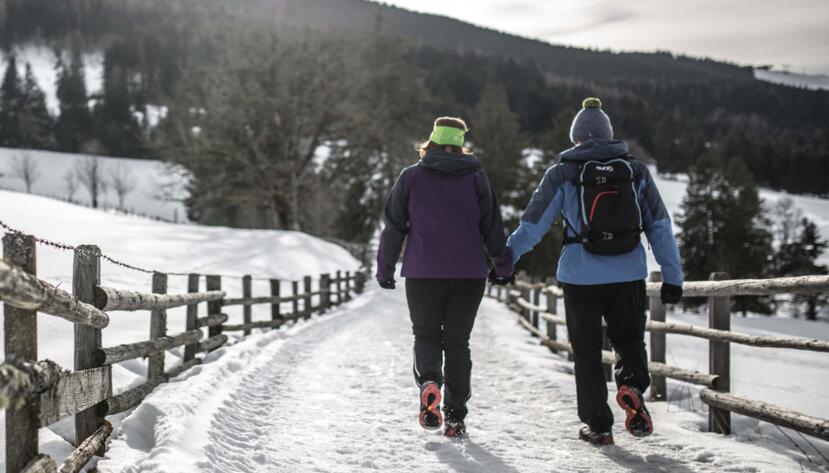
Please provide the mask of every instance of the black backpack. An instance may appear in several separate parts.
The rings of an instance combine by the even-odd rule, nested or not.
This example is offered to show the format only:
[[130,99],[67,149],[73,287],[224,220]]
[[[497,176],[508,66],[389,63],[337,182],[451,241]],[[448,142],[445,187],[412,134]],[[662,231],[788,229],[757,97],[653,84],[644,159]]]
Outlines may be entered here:
[[639,243],[642,230],[642,217],[637,196],[637,184],[639,179],[631,163],[631,157],[625,156],[608,160],[579,162],[577,177],[574,181],[576,188],[582,232],[578,233],[573,225],[565,219],[565,223],[574,236],[565,236],[563,244],[582,244],[588,252],[601,255],[617,255],[627,253],[635,249]]

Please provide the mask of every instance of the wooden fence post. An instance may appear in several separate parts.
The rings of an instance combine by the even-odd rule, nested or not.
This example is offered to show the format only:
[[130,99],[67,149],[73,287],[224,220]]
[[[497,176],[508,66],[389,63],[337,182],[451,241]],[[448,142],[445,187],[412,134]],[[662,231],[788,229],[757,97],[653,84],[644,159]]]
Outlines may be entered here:
[[[206,277],[206,290],[208,291],[221,290],[222,285],[221,276],[211,275]],[[218,315],[222,313],[222,300],[214,301],[208,302],[207,307],[208,316],[214,315]],[[221,325],[208,328],[208,337],[213,337],[222,333],[222,329]]]
[[342,292],[342,271],[337,270],[336,274],[335,285],[335,291],[337,295],[337,301],[336,305],[340,305],[343,303]]
[[[275,279],[270,279],[270,291],[272,297],[281,297],[281,285],[279,280]],[[271,310],[272,320],[282,320],[281,309],[281,301],[276,301],[271,304]]]
[[352,299],[351,292],[350,293],[352,286],[352,273],[351,271],[347,271],[345,275],[345,284],[344,301],[348,301]]
[[365,272],[361,270],[355,273],[355,291],[357,294],[361,294],[364,292],[366,283],[367,277]]
[[[522,288],[521,291],[521,298],[529,303],[531,301],[530,294],[530,288]],[[531,318],[531,314],[530,310],[522,307],[521,311],[522,317],[529,322]]]
[[[101,274],[100,261],[100,248],[93,245],[81,245],[74,251],[73,284],[73,294],[79,301],[95,305],[95,289],[100,283]],[[74,324],[75,349],[74,358],[74,370],[77,371],[95,368],[100,366],[96,358],[96,351],[102,347],[102,341],[101,330],[86,325]],[[92,407],[75,415],[76,446],[80,444],[104,424],[105,420],[102,409]],[[102,447],[95,455],[103,456],[106,448]]]
[[[666,333],[651,331],[650,334],[650,360],[654,362],[665,363],[666,359]],[[653,375],[652,377],[650,399],[653,401],[662,401],[667,399],[666,377]],[[666,318],[666,308],[662,303],[660,296],[654,296],[649,298],[649,302],[650,318],[652,321],[665,322]],[[660,271],[653,271],[650,276],[650,282],[662,282],[662,275]]]
[[321,314],[326,312],[330,308],[331,304],[330,295],[330,274],[326,273],[321,275],[320,278],[319,291],[320,289],[320,309],[319,311]]
[[[718,375],[716,390],[720,392],[730,392],[730,343],[710,340],[709,345],[709,373]],[[729,296],[709,298],[709,327],[713,329],[730,331],[730,322],[731,300]],[[731,433],[731,416],[730,411],[709,405],[709,431],[727,435]],[[709,280],[722,280],[727,279],[727,273],[712,273]]]
[[[533,289],[532,302],[534,305],[538,306],[540,303],[541,288],[537,287]],[[538,330],[540,326],[540,313],[537,311],[532,311],[532,325]]]
[[[198,328],[198,304],[192,304],[187,306],[186,313],[186,331],[194,330]],[[200,279],[198,274],[188,274],[188,293],[195,293],[199,292],[199,285]],[[196,343],[185,346],[184,351],[183,362],[189,361],[195,358],[199,343]]]
[[[166,310],[151,310],[150,327],[150,340],[152,340],[166,336]],[[165,360],[165,352],[161,352],[148,356],[148,366],[147,377],[148,381],[156,380],[162,378],[164,374]],[[154,273],[152,277],[152,292],[156,294],[167,294],[167,275],[163,273]]]
[[300,316],[299,307],[299,301],[298,297],[299,291],[299,281],[292,281],[292,312],[291,316],[296,319]]
[[[31,396],[19,409],[11,406],[6,410],[5,429],[6,473],[17,473],[38,455],[39,446],[38,437],[40,406],[38,396]],[[13,358],[17,361],[33,363],[37,361],[37,311],[20,309],[4,304],[4,347],[6,360]],[[3,238],[3,257],[11,263],[29,273],[36,274],[36,250],[35,241],[32,236],[16,234],[6,234]]]
[[[245,275],[242,280],[242,297],[249,300],[252,296],[252,279],[250,275]],[[252,323],[252,305],[246,302],[243,306],[243,324],[246,325]],[[243,332],[244,336],[250,335],[252,332],[251,328],[245,328]]]
[[[545,293],[547,312],[554,315],[557,315],[557,306],[558,298],[550,290]],[[546,325],[546,333],[548,338],[553,341],[557,341],[557,325],[547,320]],[[549,288],[553,283],[552,279],[547,279],[547,285]],[[558,353],[555,349],[550,348],[553,353]]]
[[309,319],[312,314],[312,280],[311,276],[305,276],[303,279],[303,290],[305,294],[303,308],[304,318]]

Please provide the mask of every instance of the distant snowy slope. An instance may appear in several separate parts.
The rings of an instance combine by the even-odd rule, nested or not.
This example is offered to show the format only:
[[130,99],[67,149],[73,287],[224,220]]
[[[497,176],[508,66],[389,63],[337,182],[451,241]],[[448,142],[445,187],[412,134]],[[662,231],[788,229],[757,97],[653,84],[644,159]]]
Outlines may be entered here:
[[768,82],[795,87],[799,87],[816,90],[820,89],[825,90],[829,90],[829,76],[825,75],[814,75],[782,71],[774,71],[766,69],[759,69],[754,69],[754,75],[756,79]]
[[[794,203],[795,207],[801,210],[804,216],[815,222],[823,238],[829,241],[829,200],[815,197],[790,194],[761,188],[760,195],[768,206],[784,198],[790,198]],[[651,169],[658,188],[672,217],[674,217],[681,212],[681,204],[686,194],[688,182],[687,176],[681,175],[675,180],[657,175],[655,169]],[[829,253],[825,253],[820,260],[823,264],[829,264]],[[650,262],[652,269],[656,267],[654,258],[650,254]]]
[[[162,189],[171,188],[175,196],[182,197],[184,193],[184,185],[179,177],[168,172],[165,164],[159,161],[118,158],[100,157],[105,178],[121,166],[136,186],[126,197],[124,207],[130,211],[170,221],[186,221],[186,209],[182,202],[162,199]],[[72,173],[78,163],[88,158],[88,155],[43,151],[0,148],[0,189],[24,191],[25,187],[23,181],[14,175],[14,160],[28,155],[36,162],[38,178],[33,182],[32,193],[66,200],[70,197],[67,188],[67,175]],[[118,201],[116,193],[110,187],[104,194],[102,201],[103,207],[117,207]],[[79,187],[72,201],[87,204],[91,201],[87,191]]]

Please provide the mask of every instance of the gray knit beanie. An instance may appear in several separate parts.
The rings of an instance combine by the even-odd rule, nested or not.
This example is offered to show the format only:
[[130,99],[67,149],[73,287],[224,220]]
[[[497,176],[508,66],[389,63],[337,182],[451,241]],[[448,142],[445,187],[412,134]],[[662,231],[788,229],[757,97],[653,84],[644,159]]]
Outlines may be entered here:
[[613,139],[613,129],[609,118],[601,109],[601,101],[597,98],[586,98],[583,102],[583,109],[578,112],[572,123],[570,131],[570,139],[575,144],[584,142],[590,139]]

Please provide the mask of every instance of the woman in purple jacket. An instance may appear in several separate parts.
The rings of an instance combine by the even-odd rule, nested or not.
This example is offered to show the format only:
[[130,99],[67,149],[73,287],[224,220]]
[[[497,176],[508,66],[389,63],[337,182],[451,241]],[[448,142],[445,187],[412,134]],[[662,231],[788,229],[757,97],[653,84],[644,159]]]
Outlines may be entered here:
[[470,382],[471,366],[469,339],[488,276],[493,283],[505,284],[512,278],[513,266],[506,244],[504,229],[496,196],[478,160],[464,148],[467,125],[459,118],[444,117],[436,119],[431,138],[419,147],[421,161],[402,172],[390,193],[384,212],[385,229],[382,233],[377,258],[378,268],[376,276],[381,288],[395,289],[395,267],[406,237],[406,246],[401,275],[406,278],[406,291],[414,335],[414,376],[420,390],[421,405],[419,419],[425,429],[438,429],[444,421],[440,410],[442,386],[445,390],[443,411],[446,417],[445,436],[459,437],[465,434],[466,404],[471,394]]

